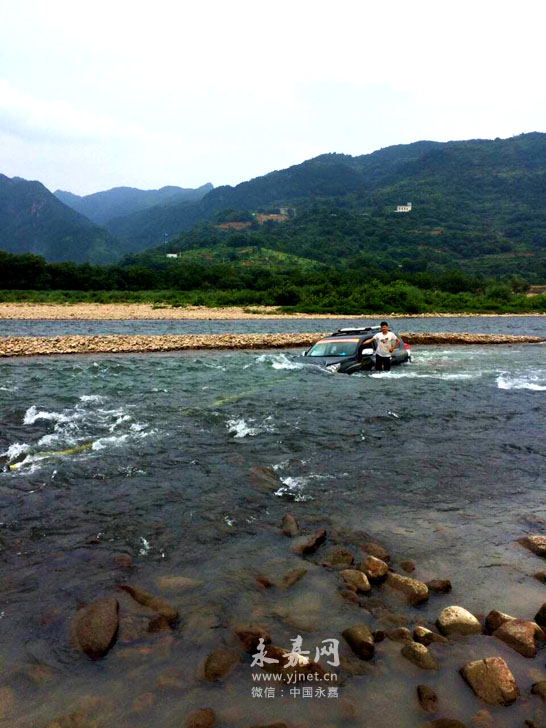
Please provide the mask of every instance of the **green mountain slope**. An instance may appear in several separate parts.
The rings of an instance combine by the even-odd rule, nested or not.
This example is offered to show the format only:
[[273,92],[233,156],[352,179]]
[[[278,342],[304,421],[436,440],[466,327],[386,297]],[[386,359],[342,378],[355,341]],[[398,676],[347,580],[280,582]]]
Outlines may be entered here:
[[60,190],[55,191],[55,196],[64,203],[97,224],[103,225],[112,219],[129,215],[159,205],[189,201],[198,201],[214,188],[209,182],[196,189],[187,189],[175,186],[166,186],[156,190],[144,190],[128,187],[119,187],[83,196],[74,195],[73,193]]
[[39,182],[7,177],[0,174],[0,249],[14,253],[30,253],[42,256],[49,262],[71,261],[75,262],[108,263],[118,260],[122,252],[121,246],[112,235],[62,203]]

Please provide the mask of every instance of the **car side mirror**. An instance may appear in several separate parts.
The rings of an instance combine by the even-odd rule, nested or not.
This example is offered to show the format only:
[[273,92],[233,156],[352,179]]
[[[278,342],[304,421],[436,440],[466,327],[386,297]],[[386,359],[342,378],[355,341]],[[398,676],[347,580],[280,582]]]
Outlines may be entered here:
[[374,351],[374,349],[372,348],[363,348],[361,351],[361,356],[369,356],[373,355]]

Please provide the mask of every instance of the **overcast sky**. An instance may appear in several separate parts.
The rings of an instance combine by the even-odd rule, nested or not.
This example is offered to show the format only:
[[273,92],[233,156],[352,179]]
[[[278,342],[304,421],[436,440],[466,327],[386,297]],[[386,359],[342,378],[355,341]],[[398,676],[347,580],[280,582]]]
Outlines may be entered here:
[[170,184],[193,188],[205,183],[234,184],[332,151],[358,155],[390,145],[415,141],[507,137],[524,132],[546,131],[544,40],[546,5],[543,0],[449,2],[442,0],[371,2],[367,0],[210,0],[206,2],[117,0],[0,0],[0,173],[40,180],[52,191],[59,188],[82,194],[122,185],[151,189]]

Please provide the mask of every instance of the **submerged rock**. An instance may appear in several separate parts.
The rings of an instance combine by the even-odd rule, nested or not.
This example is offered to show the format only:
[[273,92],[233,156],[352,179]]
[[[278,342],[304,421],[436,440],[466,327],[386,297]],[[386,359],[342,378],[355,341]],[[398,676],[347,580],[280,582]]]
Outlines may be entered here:
[[438,697],[435,691],[430,687],[426,685],[417,685],[417,695],[421,707],[425,712],[432,713],[436,712],[438,709]]
[[452,589],[452,586],[450,580],[444,580],[434,579],[426,582],[427,587],[428,587],[430,592],[437,594],[449,593]]
[[183,591],[201,586],[204,582],[181,576],[172,575],[168,576],[162,576],[156,579],[156,586],[163,591],[171,591],[178,592]]
[[354,563],[354,555],[347,550],[343,549],[339,549],[329,553],[323,560],[321,565],[332,568],[346,568],[350,566]]
[[438,669],[439,665],[426,646],[422,644],[411,641],[404,644],[404,645],[401,651],[401,655],[422,669],[434,670]]
[[440,614],[436,623],[441,633],[445,635],[459,634],[462,635],[477,634],[482,633],[482,628],[477,618],[465,609],[459,606],[451,606],[445,608]]
[[423,583],[413,578],[389,572],[386,577],[386,584],[392,588],[406,595],[409,603],[413,605],[419,604],[428,600],[429,595],[427,586]]
[[536,627],[533,623],[517,619],[512,619],[503,623],[492,635],[507,644],[523,656],[529,658],[535,657],[536,653],[535,639]]
[[387,636],[391,641],[402,642],[412,642],[412,635],[409,629],[405,627],[399,627],[390,630],[387,632]]
[[535,622],[542,627],[546,628],[546,601],[541,607],[535,616]]
[[364,573],[355,569],[347,569],[340,572],[340,576],[348,586],[351,589],[362,592],[366,592],[370,591],[371,587],[367,577]]
[[75,618],[74,633],[78,645],[85,654],[92,659],[98,659],[106,654],[114,642],[116,637],[119,624],[119,602],[114,596],[99,599],[90,605],[79,610]]
[[159,614],[165,617],[169,623],[172,623],[178,619],[178,612],[169,603],[162,599],[146,592],[138,588],[127,585],[118,585],[118,588],[125,591],[131,595],[133,599],[142,605],[148,607]]
[[239,656],[231,651],[222,649],[212,652],[206,659],[204,665],[204,675],[206,679],[213,682],[217,682],[227,676],[232,669],[240,662]]
[[296,519],[292,515],[288,514],[284,514],[282,520],[281,527],[284,535],[288,537],[293,537],[297,536],[299,532],[299,528]]
[[520,544],[537,555],[542,556],[546,555],[546,535],[535,534],[537,535],[529,535],[519,538],[518,541]]
[[96,720],[90,718],[85,713],[73,712],[73,713],[61,715],[46,725],[46,728],[99,728],[99,725]]
[[536,572],[533,577],[542,583],[546,583],[546,569],[542,571]]
[[385,562],[390,562],[390,556],[387,550],[379,544],[375,542],[367,542],[362,545],[362,550],[371,555]]
[[353,652],[360,658],[364,660],[368,660],[372,658],[375,652],[374,639],[370,631],[366,625],[357,625],[343,631],[342,634]]
[[413,639],[417,642],[427,646],[432,643],[449,644],[449,640],[445,637],[436,633],[431,630],[419,625],[414,628]]
[[246,652],[251,653],[255,653],[260,640],[263,639],[264,644],[271,644],[271,637],[269,631],[260,625],[251,623],[247,625],[239,625],[233,630],[241,642]]
[[210,708],[201,708],[201,709],[194,711],[187,716],[184,722],[184,728],[213,728],[216,724],[216,716],[214,711]]
[[415,570],[415,563],[411,560],[404,560],[400,562],[400,567],[407,573],[413,573]]
[[389,567],[386,562],[374,556],[369,555],[355,566],[365,574],[371,582],[379,582],[384,580],[389,571]]
[[307,569],[301,568],[303,569],[294,569],[285,574],[282,580],[282,586],[284,589],[288,589],[304,577],[307,573]]
[[427,722],[422,725],[422,728],[467,728],[465,724],[458,720],[446,718],[438,719],[433,721]]
[[310,535],[298,537],[299,538],[294,539],[291,549],[296,553],[302,555],[310,554],[317,550],[322,543],[326,540],[327,533],[325,529],[319,529]]
[[546,680],[540,681],[533,684],[531,689],[531,693],[537,695],[544,701],[546,701]]
[[520,693],[513,676],[504,660],[500,657],[490,657],[482,660],[478,660],[467,663],[460,670],[460,674],[469,685],[476,695],[487,703],[508,706],[515,702]]

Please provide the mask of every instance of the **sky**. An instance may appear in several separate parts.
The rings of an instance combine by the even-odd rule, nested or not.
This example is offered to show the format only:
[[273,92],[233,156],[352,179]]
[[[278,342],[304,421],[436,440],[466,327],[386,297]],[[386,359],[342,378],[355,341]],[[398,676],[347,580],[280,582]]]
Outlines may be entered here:
[[440,141],[511,136],[530,131],[546,131],[546,84],[544,80],[544,36],[546,5],[542,0],[458,0],[427,0],[376,2],[365,0],[208,0],[200,3],[186,0],[96,0],[92,3],[75,0],[0,0],[0,173],[41,181],[49,188],[86,194],[123,185],[151,189],[167,185],[235,184],[331,151],[359,156],[383,147],[425,139]]

